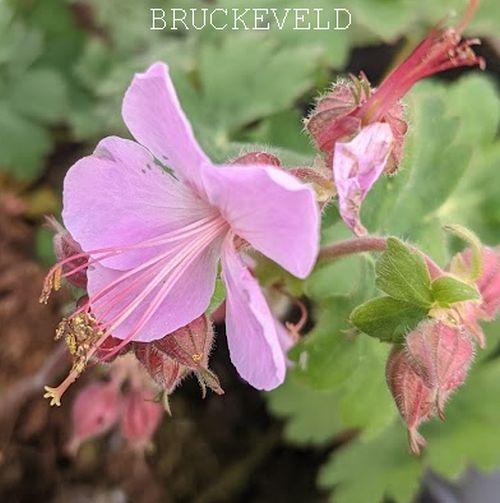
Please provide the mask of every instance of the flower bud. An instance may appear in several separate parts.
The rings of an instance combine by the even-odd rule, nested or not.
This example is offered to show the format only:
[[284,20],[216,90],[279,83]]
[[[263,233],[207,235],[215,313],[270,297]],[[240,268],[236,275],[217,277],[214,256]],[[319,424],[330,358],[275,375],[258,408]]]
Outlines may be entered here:
[[188,371],[185,366],[181,365],[178,361],[172,359],[168,355],[161,351],[152,343],[144,343],[136,342],[134,345],[134,351],[137,358],[147,371],[151,377],[161,388],[167,395],[172,393]]
[[[494,318],[500,309],[500,251],[489,247],[482,248],[482,268],[481,273],[476,282],[477,286],[482,298],[482,302],[480,306],[481,313],[478,313],[483,320],[490,320]],[[468,248],[454,260],[454,267],[461,267],[470,268],[472,261],[472,251]]]
[[278,167],[281,167],[281,162],[277,157],[272,154],[265,152],[259,152],[250,152],[243,155],[231,162],[231,164],[240,165],[250,165],[261,164]]
[[158,403],[154,401],[154,395],[148,388],[131,388],[124,398],[124,403],[121,424],[120,422],[122,436],[127,440],[134,449],[143,449],[149,445],[162,417],[163,407]]
[[389,389],[394,399],[400,414],[408,429],[408,438],[411,451],[416,455],[420,454],[421,448],[425,447],[426,443],[424,438],[418,431],[419,425],[432,417],[434,413],[434,404],[433,393],[431,389],[427,387],[424,381],[414,370],[409,360],[407,353],[403,348],[395,346],[389,356],[386,367],[386,378]]
[[[53,240],[54,251],[57,258],[58,262],[64,261],[74,255],[82,254],[82,250],[79,244],[75,241],[71,235],[55,218],[47,217],[47,224],[55,233]],[[63,264],[62,269],[63,274],[68,273],[79,268],[82,268],[76,272],[66,277],[71,284],[79,288],[86,289],[87,285],[87,268],[83,266],[88,262],[88,258],[81,256]]]
[[326,205],[335,195],[336,190],[330,170],[327,171],[324,167],[321,162],[316,162],[312,167],[302,167],[294,168],[288,171],[291,173],[301,181],[311,186],[315,192],[318,203],[322,206]]
[[446,28],[440,25],[434,28],[409,56],[388,75],[377,89],[372,89],[366,77],[362,73],[358,79],[352,76],[350,82],[338,82],[328,94],[319,100],[315,109],[306,123],[306,127],[318,149],[325,154],[327,164],[331,165],[334,154],[334,146],[337,141],[348,142],[366,126],[379,122],[386,123],[390,126],[394,139],[393,147],[384,169],[385,173],[394,174],[400,164],[404,147],[405,136],[408,128],[403,113],[403,106],[400,101],[418,81],[446,70],[459,67],[478,66],[483,70],[486,62],[474,53],[473,46],[480,44],[478,39],[462,39],[463,31],[471,20],[478,5],[478,0],[469,0],[469,6],[462,20],[454,27]]
[[118,389],[114,382],[105,383],[103,382],[94,382],[82,388],[73,403],[71,416],[72,424],[72,437],[68,444],[68,449],[70,453],[75,454],[82,443],[87,440],[98,436],[110,430],[118,420],[121,411],[122,403],[121,397]]
[[474,356],[474,346],[470,337],[463,327],[449,325],[439,320],[424,320],[406,336],[405,345],[409,362],[416,374],[423,380],[424,384],[434,392],[437,411],[441,419],[444,419],[444,408],[445,402],[452,392],[463,384]]
[[[371,101],[374,91],[365,75],[361,73],[358,79],[352,75],[349,81],[341,80],[334,84],[330,92],[318,100],[315,108],[305,123],[307,129],[318,149],[326,154],[326,162],[328,166],[332,165],[335,145],[337,141],[348,142],[361,132],[362,128],[371,123],[356,113],[365,102]],[[405,137],[408,127],[404,117],[404,108],[401,102],[396,100],[383,117],[379,117],[375,122],[384,122],[389,125],[394,139],[391,151],[383,167],[385,174],[392,174],[396,172],[401,162],[403,153]]]
[[473,276],[474,268],[478,269],[475,282],[481,296],[481,300],[464,301],[455,307],[460,320],[475,338],[481,348],[485,348],[486,342],[484,333],[479,323],[481,321],[490,321],[495,318],[500,308],[500,250],[482,246],[477,252],[476,264],[473,250],[469,248],[454,257],[451,262],[450,271],[455,274],[469,279]]

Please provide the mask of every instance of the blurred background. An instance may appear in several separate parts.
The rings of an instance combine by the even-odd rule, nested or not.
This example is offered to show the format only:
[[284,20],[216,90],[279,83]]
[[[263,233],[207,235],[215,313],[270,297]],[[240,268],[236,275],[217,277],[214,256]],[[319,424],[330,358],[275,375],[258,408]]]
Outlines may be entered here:
[[[54,384],[66,370],[52,334],[63,312],[71,306],[71,293],[62,289],[46,307],[37,303],[44,275],[53,260],[52,233],[43,226],[43,215],[60,213],[62,181],[66,171],[79,158],[90,153],[100,138],[113,134],[128,136],[120,116],[121,98],[133,75],[158,59],[169,63],[181,101],[202,145],[215,161],[232,158],[247,150],[270,147],[287,166],[309,166],[315,153],[301,126],[317,96],[339,77],[363,70],[374,85],[418,43],[438,20],[456,21],[468,4],[463,0],[313,0],[235,1],[101,0],[0,0],[0,502],[220,502],[313,502],[500,501],[500,484],[494,470],[500,470],[500,378],[499,323],[487,327],[488,347],[476,360],[470,380],[451,402],[446,423],[433,422],[423,429],[430,446],[420,460],[408,455],[404,430],[385,385],[384,365],[388,349],[370,337],[346,333],[348,312],[373,292],[373,263],[362,256],[327,266],[301,285],[286,278],[288,288],[309,305],[312,329],[289,355],[295,364],[284,387],[264,396],[241,381],[229,361],[222,325],[210,363],[226,391],[222,398],[211,393],[202,401],[196,380],[187,380],[170,399],[174,417],[164,418],[145,457],[129,451],[115,432],[85,443],[74,457],[65,448],[71,433],[71,403],[80,386],[93,377],[88,373],[69,391],[61,408],[50,408],[41,391],[44,384]],[[487,70],[454,70],[417,86],[407,99],[410,128],[407,153],[401,175],[380,182],[366,201],[363,219],[371,231],[396,234],[419,245],[444,266],[458,244],[442,235],[442,223],[468,224],[487,244],[498,244],[500,233],[500,164],[498,79],[500,72],[500,6],[497,0],[484,0],[466,33],[483,41],[477,52],[487,60]],[[150,7],[204,7],[349,8],[353,23],[347,31],[295,31],[243,32],[206,30],[185,32],[151,31]],[[324,243],[348,237],[333,206],[325,212]],[[263,268],[261,278],[268,283],[281,272]]]

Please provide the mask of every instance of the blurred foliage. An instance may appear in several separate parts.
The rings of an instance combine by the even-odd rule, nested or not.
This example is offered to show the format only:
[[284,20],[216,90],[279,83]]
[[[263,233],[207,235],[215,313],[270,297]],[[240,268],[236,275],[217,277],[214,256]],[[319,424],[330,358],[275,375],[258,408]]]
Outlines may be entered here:
[[[150,31],[150,7],[159,7],[155,0],[9,0],[0,2],[0,170],[27,183],[41,179],[58,144],[76,142],[88,153],[102,136],[127,133],[120,116],[121,99],[133,73],[160,59],[169,63],[181,101],[205,149],[218,162],[264,145],[292,167],[310,162],[313,149],[302,131],[301,117],[311,100],[344,70],[353,48],[402,41],[402,54],[434,24],[454,11],[463,12],[466,0],[351,0],[345,3],[352,12],[353,26],[347,31],[294,32],[289,29],[255,33],[207,30],[171,33]],[[376,296],[374,258],[365,254],[323,266],[302,283],[285,278],[292,293],[305,295],[312,301],[315,327],[289,354],[294,363],[285,386],[268,395],[270,410],[286,420],[285,433],[291,443],[327,445],[346,432],[356,432],[356,438],[334,453],[321,472],[320,484],[333,490],[335,501],[350,503],[381,501],[386,496],[400,502],[411,501],[424,471],[429,467],[448,476],[457,476],[469,462],[486,469],[500,466],[500,441],[496,432],[500,411],[500,359],[491,357],[476,362],[467,385],[450,401],[445,425],[433,421],[423,429],[430,445],[420,460],[408,455],[403,427],[385,383],[384,367],[389,347],[376,339],[355,333],[347,320],[354,307]],[[403,165],[399,175],[379,181],[363,206],[363,220],[372,234],[392,234],[419,246],[444,266],[458,245],[442,232],[443,224],[461,223],[473,229],[486,243],[497,244],[500,227],[498,189],[500,185],[499,98],[493,80],[476,72],[450,84],[435,81],[419,84],[406,99],[410,128]],[[484,0],[468,32],[476,36],[498,36],[500,9],[497,0]],[[333,205],[324,211],[323,244],[349,236]],[[254,0],[251,7],[304,8],[303,0]],[[42,229],[37,236],[39,258],[45,263],[51,262],[50,237]],[[248,0],[215,0],[210,7],[247,8]],[[283,272],[263,263],[259,275],[268,281]],[[488,328],[490,352],[497,346],[498,324]],[[331,9],[331,0],[310,0],[306,7]],[[200,0],[183,0],[182,8],[207,6]],[[161,8],[179,7],[179,2],[163,0]]]

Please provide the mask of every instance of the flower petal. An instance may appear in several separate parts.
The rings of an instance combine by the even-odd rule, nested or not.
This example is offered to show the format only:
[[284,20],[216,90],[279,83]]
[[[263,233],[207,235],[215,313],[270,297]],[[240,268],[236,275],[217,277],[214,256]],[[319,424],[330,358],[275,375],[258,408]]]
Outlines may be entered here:
[[[220,239],[205,249],[177,279],[154,313],[132,340],[136,341],[147,342],[163,338],[168,334],[186,325],[206,311],[214,290],[217,271],[217,265],[220,254]],[[135,300],[148,285],[149,281],[143,281],[141,286],[134,285],[133,281],[138,277],[134,275],[126,279],[107,294],[102,303],[92,301],[99,292],[126,273],[98,265],[89,269],[88,276],[88,291],[93,312],[102,322],[109,322],[115,317],[126,310],[128,305]],[[131,315],[111,333],[115,337],[124,340],[135,330],[142,317],[150,306],[162,287],[171,275],[169,275],[145,297]],[[108,311],[104,316],[100,316],[104,311]]]
[[196,141],[191,127],[182,109],[169,74],[168,66],[160,62],[151,65],[145,73],[136,74],[124,97],[122,109],[122,115],[125,123],[136,140],[149,149],[158,160],[172,169],[181,177],[199,188],[199,169],[208,159]]
[[286,367],[284,354],[279,341],[274,319],[257,282],[250,273],[235,250],[232,241],[233,236],[229,235],[224,244],[222,257],[223,275],[227,290],[226,309],[226,323],[227,337],[231,359],[241,377],[257,389],[270,390],[281,384],[284,380]]
[[345,143],[339,142],[335,144],[333,160],[333,173],[338,195],[340,213],[346,225],[358,235],[366,234],[366,230],[362,225],[359,219],[360,207],[368,192],[382,173],[385,167],[393,146],[393,136],[390,126],[386,123],[374,123],[362,129],[360,133],[351,141]]
[[[109,137],[100,142],[92,155],[79,160],[68,172],[64,181],[63,204],[63,218],[65,225],[73,237],[86,252],[97,249],[128,246],[184,227],[212,214],[213,210],[196,196],[190,188],[182,184],[155,163],[150,153],[135,142],[115,137]],[[102,262],[105,266],[120,269],[129,269],[155,255],[158,251],[158,246],[127,251]]]
[[208,199],[221,213],[231,226],[234,233],[248,241],[255,248],[298,277],[303,278],[309,274],[316,261],[319,243],[319,212],[313,190],[286,172],[275,167],[259,165],[242,166],[237,165],[208,168],[204,171],[203,178]]

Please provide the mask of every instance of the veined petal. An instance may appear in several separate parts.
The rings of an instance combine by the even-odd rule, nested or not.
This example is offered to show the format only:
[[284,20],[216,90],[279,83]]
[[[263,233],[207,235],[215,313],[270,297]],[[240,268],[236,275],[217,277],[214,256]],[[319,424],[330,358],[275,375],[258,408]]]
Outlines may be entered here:
[[313,190],[289,174],[275,167],[259,165],[233,165],[207,168],[203,173],[203,180],[208,199],[213,206],[217,207],[223,216],[231,226],[233,232],[246,240],[255,248],[279,264],[297,277],[304,278],[309,274],[316,261],[319,244],[319,211]]
[[[137,143],[116,137],[108,137],[100,142],[92,155],[79,160],[68,172],[64,181],[63,204],[63,219],[66,227],[85,252],[93,250],[128,246],[182,229],[214,214],[213,210],[188,187],[180,182],[155,163],[151,154]],[[130,249],[101,261],[104,266],[119,269],[129,269],[155,255],[160,248],[165,249],[176,243]]]
[[[211,243],[194,256],[193,260],[185,264],[180,262],[178,268],[174,268],[163,276],[161,265],[156,269],[144,269],[135,273],[110,269],[97,264],[88,270],[88,290],[92,312],[110,331],[113,336],[123,340],[134,334],[133,341],[147,342],[161,338],[187,324],[205,312],[214,291],[218,260],[220,256],[221,236],[215,241]],[[125,317],[119,324],[116,320],[121,317]],[[128,277],[117,283],[126,273]],[[110,289],[102,295],[105,288]],[[114,283],[114,287],[108,288]],[[147,295],[141,296],[147,291]]]
[[136,74],[124,97],[122,109],[122,114],[124,121],[132,134],[138,142],[148,148],[159,161],[171,168],[181,177],[199,189],[201,186],[199,182],[199,171],[203,163],[208,163],[208,159],[196,141],[191,126],[182,109],[169,74],[168,66],[160,62],[151,65],[146,72]]
[[358,235],[367,233],[359,219],[360,206],[370,189],[383,172],[392,149],[393,143],[393,136],[390,126],[386,123],[374,123],[364,128],[349,142],[336,142],[333,159],[333,174],[338,194],[339,210],[344,222]]
[[281,384],[284,380],[286,367],[284,354],[279,341],[274,319],[257,282],[252,276],[235,250],[232,241],[232,235],[228,235],[224,244],[222,259],[223,275],[227,290],[226,309],[226,327],[228,344],[231,359],[241,377],[257,389],[270,390]]

